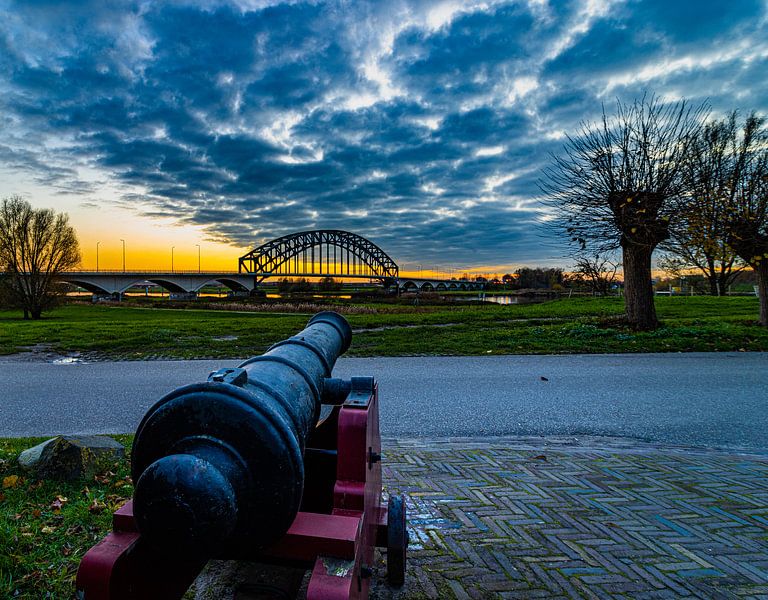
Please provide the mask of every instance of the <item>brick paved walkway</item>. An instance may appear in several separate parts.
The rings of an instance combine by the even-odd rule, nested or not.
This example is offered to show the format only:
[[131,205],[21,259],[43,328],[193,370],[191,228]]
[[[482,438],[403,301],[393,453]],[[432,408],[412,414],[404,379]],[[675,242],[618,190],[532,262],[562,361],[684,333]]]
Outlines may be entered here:
[[529,438],[493,438],[489,439],[385,440],[384,477],[389,491],[407,494],[411,540],[407,586],[396,594],[379,585],[374,597],[426,598],[661,598],[684,597],[717,598],[768,598],[768,457],[645,445],[626,440]]
[[[618,439],[490,438],[484,439],[384,440],[384,479],[388,491],[406,494],[411,540],[406,587],[396,591],[385,587],[385,558],[376,563],[372,599],[484,598],[763,598],[768,600],[768,455],[749,455],[653,445]],[[246,563],[212,563],[187,598],[252,600],[265,597],[249,590],[249,583],[293,578],[295,573],[274,574]]]

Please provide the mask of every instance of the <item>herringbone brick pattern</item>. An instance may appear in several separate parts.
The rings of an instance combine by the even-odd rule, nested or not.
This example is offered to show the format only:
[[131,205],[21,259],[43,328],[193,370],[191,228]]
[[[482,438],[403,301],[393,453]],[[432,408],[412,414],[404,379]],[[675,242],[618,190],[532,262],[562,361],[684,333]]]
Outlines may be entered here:
[[[385,440],[384,479],[389,492],[406,494],[411,538],[407,586],[396,595],[408,598],[719,598],[768,598],[768,457],[655,446],[619,440],[575,440],[544,438],[497,438],[489,439]],[[373,596],[386,597],[395,593],[379,586]]]

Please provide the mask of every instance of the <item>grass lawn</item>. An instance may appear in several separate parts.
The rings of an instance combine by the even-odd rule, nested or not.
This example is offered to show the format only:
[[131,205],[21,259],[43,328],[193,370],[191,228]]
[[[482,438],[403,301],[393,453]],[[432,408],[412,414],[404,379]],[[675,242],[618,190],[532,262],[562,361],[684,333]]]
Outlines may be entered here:
[[[564,299],[535,304],[511,305],[411,305],[366,304],[371,313],[347,315],[356,332],[349,356],[406,355],[453,355],[565,353],[768,350],[768,329],[757,326],[758,300],[753,297],[657,297],[656,304],[662,327],[653,332],[637,333],[621,325],[617,318],[624,312],[622,299]],[[74,304],[55,309],[38,322],[21,320],[19,311],[0,311],[0,354],[10,354],[37,346],[61,353],[81,352],[93,358],[132,359],[171,358],[236,358],[261,353],[272,344],[302,329],[310,314],[220,311],[216,310],[147,308]]]
[[[113,468],[95,476],[93,480],[65,483],[31,480],[16,464],[16,458],[21,451],[38,443],[46,438],[0,439],[0,598],[20,598],[37,600],[44,598],[68,599],[73,597],[75,576],[80,561],[85,552],[109,530],[113,511],[131,497],[133,491],[127,460],[116,462]],[[128,454],[132,436],[112,436],[125,445]]]

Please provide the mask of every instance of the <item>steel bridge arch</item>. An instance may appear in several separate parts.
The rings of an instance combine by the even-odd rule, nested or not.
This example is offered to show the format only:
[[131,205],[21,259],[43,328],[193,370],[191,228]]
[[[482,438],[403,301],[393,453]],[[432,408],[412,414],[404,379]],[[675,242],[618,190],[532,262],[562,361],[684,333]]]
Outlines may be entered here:
[[239,272],[253,274],[259,282],[268,277],[278,275],[329,276],[354,277],[380,279],[398,279],[399,268],[392,258],[378,246],[362,236],[342,230],[311,230],[289,234],[265,243],[243,256],[239,260]]

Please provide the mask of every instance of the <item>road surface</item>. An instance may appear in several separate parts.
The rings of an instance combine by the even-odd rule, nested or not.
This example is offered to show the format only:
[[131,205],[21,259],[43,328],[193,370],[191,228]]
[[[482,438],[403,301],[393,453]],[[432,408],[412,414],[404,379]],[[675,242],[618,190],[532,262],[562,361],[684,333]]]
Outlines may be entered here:
[[[384,436],[415,437],[524,435],[586,435],[630,437],[652,442],[768,451],[768,353],[693,353],[669,354],[365,358],[340,359],[335,376],[373,375],[378,379],[381,395],[381,423]],[[0,436],[23,436],[80,433],[132,432],[148,407],[162,395],[180,385],[204,380],[213,369],[237,364],[237,361],[163,361],[56,364],[40,362],[4,362],[0,357]]]

